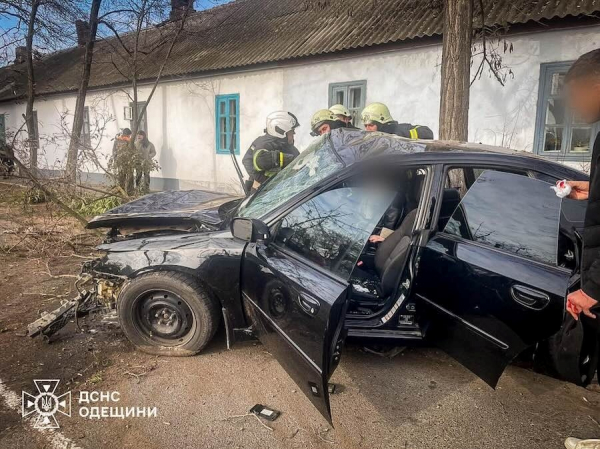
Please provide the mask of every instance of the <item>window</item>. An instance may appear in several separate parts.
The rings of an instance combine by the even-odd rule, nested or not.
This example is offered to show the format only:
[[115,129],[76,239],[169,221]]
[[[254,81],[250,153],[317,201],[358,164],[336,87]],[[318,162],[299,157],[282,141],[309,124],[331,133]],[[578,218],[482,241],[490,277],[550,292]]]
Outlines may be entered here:
[[565,76],[572,62],[557,63],[542,64],[541,68],[537,110],[536,129],[534,148],[537,154],[564,160],[585,160],[590,158],[593,140],[599,128],[598,123],[591,126],[581,122],[568,110],[562,97],[562,89]]
[[365,106],[366,96],[366,83],[365,79],[360,81],[357,81],[341,83],[333,83],[329,85],[329,107],[335,104],[341,104],[348,108],[351,113],[353,118],[352,121],[353,125],[358,126],[361,122],[360,115]]
[[357,187],[341,187],[326,192],[304,203],[283,218],[276,232],[275,243],[285,247],[319,266],[343,278],[348,279],[370,235],[393,199],[394,192],[380,190],[375,195],[372,189]]
[[231,94],[227,95],[220,95],[216,96],[215,103],[216,137],[216,152],[219,154],[229,154],[231,145],[232,133],[234,140],[234,150],[236,155],[240,155],[239,142],[239,94]]
[[[147,109],[144,113],[144,115],[141,120],[138,129],[138,131],[142,130],[146,132],[148,132],[147,118]],[[137,102],[137,111],[138,117],[142,110],[142,109],[146,103],[147,102]],[[133,121],[134,117],[132,112],[132,115],[130,127],[133,128]],[[134,104],[131,102],[129,107],[133,108]]]
[[545,182],[515,174],[490,170],[482,173],[473,184],[452,214],[443,232],[542,262],[557,265],[560,213],[561,201]]
[[81,141],[85,147],[91,147],[91,135],[90,126],[89,111],[89,107],[84,107],[83,119],[83,123],[81,135]]
[[6,142],[6,129],[5,118],[5,114],[0,114],[0,145],[5,144]]

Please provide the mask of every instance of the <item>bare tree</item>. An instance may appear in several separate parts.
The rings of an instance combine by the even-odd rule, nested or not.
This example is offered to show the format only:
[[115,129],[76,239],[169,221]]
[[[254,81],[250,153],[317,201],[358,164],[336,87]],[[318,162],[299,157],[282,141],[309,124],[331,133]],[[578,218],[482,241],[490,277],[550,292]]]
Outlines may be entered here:
[[[503,63],[502,53],[513,51],[513,46],[505,40],[501,41],[502,27],[486,26],[486,12],[484,0],[444,0],[444,19],[439,128],[440,139],[464,141],[468,139],[469,88],[472,84],[481,77],[487,67],[491,75],[503,86],[509,76],[513,76],[512,70]],[[474,57],[481,58],[472,78],[470,72]],[[474,28],[474,20],[475,9],[478,13],[479,29]],[[495,47],[489,37],[495,38],[499,44]],[[498,45],[504,47],[499,51]]]
[[82,72],[81,81],[78,92],[74,115],[73,124],[67,157],[66,174],[68,180],[76,181],[78,151],[80,147],[80,141],[84,118],[84,109],[91,73],[92,64],[98,24],[99,13],[102,0],[92,0],[88,25],[89,31],[86,36],[85,51]]
[[468,140],[468,121],[471,49],[473,29],[473,0],[444,0],[444,21],[440,101],[439,126],[439,139],[464,141]]
[[26,51],[27,77],[27,99],[25,116],[24,117],[26,124],[28,136],[28,143],[30,162],[30,167],[34,173],[37,169],[38,147],[39,143],[34,118],[33,111],[35,96],[35,86],[33,56],[33,42],[35,31],[35,24],[41,0],[32,0],[27,20]]
[[[189,14],[193,9],[193,0],[183,0],[175,3],[176,7],[167,18],[165,14],[170,3],[163,0],[125,0],[121,7],[101,18],[99,23],[110,31],[111,37],[104,42],[111,51],[108,56],[111,64],[122,76],[131,89],[123,89],[132,104],[132,137],[136,135],[151,100],[161,79],[184,27]],[[117,171],[126,172],[125,176],[119,176],[121,187],[130,195],[133,190],[133,169],[135,156],[134,139],[131,139],[126,154],[122,149],[113,162]],[[142,76],[141,74],[146,65],[156,66],[159,61],[154,81],[149,94],[145,99],[142,108],[138,110],[139,96],[139,82]],[[111,14],[116,15],[116,19],[111,18]]]
[[3,44],[4,56],[10,48],[19,52],[15,62],[25,64],[27,86],[26,91],[26,108],[23,116],[28,136],[27,145],[29,156],[29,164],[33,172],[37,170],[39,144],[34,116],[35,89],[36,85],[35,77],[36,61],[41,55],[40,51],[51,51],[69,44],[69,33],[65,33],[65,24],[71,24],[79,12],[78,2],[74,0],[0,0],[0,18],[3,22],[0,26],[0,34],[3,38]]

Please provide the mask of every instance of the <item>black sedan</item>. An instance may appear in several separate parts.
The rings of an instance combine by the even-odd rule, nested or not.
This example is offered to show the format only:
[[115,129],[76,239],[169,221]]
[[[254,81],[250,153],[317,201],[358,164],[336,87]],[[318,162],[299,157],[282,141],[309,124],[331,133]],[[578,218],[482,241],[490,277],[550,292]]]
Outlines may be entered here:
[[[577,287],[581,244],[577,232],[582,227],[585,203],[558,198],[550,187],[559,179],[588,180],[586,174],[526,153],[478,145],[430,141],[413,141],[384,134],[340,129],[318,139],[292,163],[251,196],[241,200],[199,191],[165,192],[151,195],[95,218],[88,227],[110,227],[106,242],[98,248],[106,254],[84,268],[94,278],[96,299],[117,310],[124,333],[141,350],[160,355],[192,355],[202,350],[223,321],[229,345],[242,336],[257,335],[327,420],[331,420],[327,382],[339,362],[346,337],[402,345],[428,342],[441,347],[494,388],[505,367],[520,353],[552,338],[562,328],[566,293]],[[585,354],[575,354],[576,367],[563,368],[579,383],[586,383],[594,369]]]

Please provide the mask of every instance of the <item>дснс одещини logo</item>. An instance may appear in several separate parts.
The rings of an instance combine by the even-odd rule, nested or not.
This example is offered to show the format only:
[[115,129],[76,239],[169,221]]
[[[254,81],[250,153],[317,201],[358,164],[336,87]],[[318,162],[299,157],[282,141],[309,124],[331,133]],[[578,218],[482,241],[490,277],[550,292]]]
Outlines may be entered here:
[[60,380],[40,379],[42,380],[34,380],[38,393],[36,396],[23,391],[22,394],[22,416],[24,417],[37,412],[37,418],[34,424],[34,428],[45,429],[60,428],[55,416],[56,412],[71,417],[71,391],[58,396],[55,393]]

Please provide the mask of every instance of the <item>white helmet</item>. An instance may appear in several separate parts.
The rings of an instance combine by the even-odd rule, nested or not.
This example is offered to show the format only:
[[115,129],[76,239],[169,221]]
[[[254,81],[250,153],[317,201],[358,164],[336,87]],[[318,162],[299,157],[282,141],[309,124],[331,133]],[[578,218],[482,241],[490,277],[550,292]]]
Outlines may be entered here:
[[286,138],[286,133],[294,129],[300,125],[296,117],[292,113],[285,111],[276,111],[268,114],[266,121],[266,133],[272,136],[280,138]]
[[347,117],[352,117],[352,116],[349,110],[344,106],[340,104],[336,104],[332,106],[328,109],[335,115],[341,115]]

